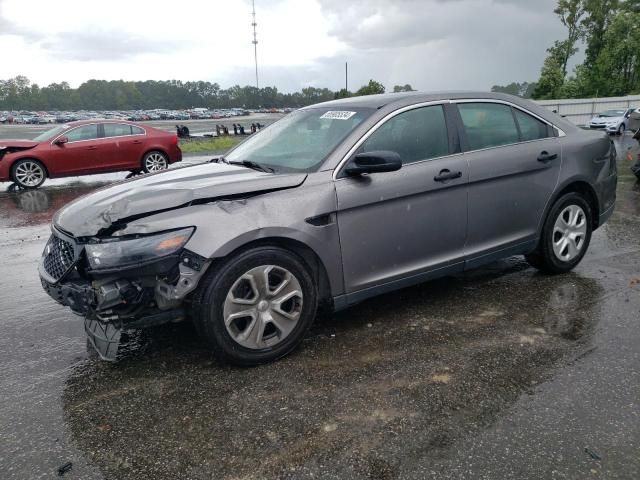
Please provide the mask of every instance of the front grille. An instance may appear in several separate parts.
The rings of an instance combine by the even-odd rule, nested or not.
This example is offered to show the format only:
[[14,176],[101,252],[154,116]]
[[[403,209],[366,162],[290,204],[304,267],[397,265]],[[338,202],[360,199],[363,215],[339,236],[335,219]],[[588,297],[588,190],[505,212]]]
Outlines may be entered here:
[[56,280],[60,279],[69,269],[73,264],[75,255],[73,244],[55,236],[52,236],[45,250],[45,257],[43,262],[43,266],[46,273]]
[[590,128],[597,128],[597,129],[601,128],[605,128],[607,126],[605,125],[597,125],[594,124],[590,125]]

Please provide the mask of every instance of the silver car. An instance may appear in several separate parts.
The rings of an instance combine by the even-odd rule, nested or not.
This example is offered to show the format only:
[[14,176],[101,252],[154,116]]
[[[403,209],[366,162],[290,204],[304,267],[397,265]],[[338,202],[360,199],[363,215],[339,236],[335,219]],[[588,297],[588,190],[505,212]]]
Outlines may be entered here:
[[605,133],[580,130],[562,118],[526,100],[502,94],[470,93],[406,93],[343,99],[299,109],[255,135],[215,162],[177,169],[113,185],[76,200],[56,213],[39,268],[43,288],[57,301],[84,317],[89,339],[103,359],[115,359],[121,330],[191,319],[220,359],[242,365],[255,365],[283,357],[298,345],[321,305],[338,311],[372,297],[437,277],[469,270],[502,257],[524,255],[535,268],[555,274],[571,271],[586,254],[592,232],[607,220],[614,209],[617,182],[616,151]]
[[594,116],[588,125],[592,129],[602,129],[609,133],[614,134],[622,135],[626,130],[630,128],[630,121],[629,119],[635,108],[630,108],[626,109],[608,110]]

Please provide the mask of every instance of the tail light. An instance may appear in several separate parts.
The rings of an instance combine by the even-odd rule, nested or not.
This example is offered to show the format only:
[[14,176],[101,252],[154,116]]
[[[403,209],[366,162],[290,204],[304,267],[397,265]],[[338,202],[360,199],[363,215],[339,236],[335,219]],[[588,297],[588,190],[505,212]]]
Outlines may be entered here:
[[178,145],[178,139],[177,135],[173,135],[172,138],[171,144],[174,145]]

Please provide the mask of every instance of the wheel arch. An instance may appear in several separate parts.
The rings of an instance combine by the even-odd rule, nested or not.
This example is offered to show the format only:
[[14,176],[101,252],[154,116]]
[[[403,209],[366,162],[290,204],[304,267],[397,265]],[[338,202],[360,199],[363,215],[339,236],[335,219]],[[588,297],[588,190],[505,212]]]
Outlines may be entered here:
[[591,210],[593,230],[595,231],[599,226],[600,208],[598,197],[596,192],[592,185],[584,179],[577,178],[566,182],[556,192],[548,203],[545,210],[544,214],[541,219],[538,229],[538,237],[539,237],[550,211],[560,197],[568,193],[577,193],[582,195],[588,203]]
[[220,263],[239,254],[256,247],[279,247],[292,252],[301,258],[309,268],[312,275],[318,286],[318,298],[321,303],[329,303],[332,297],[331,288],[328,273],[326,267],[319,254],[311,247],[307,244],[299,240],[288,237],[278,236],[270,236],[251,240],[235,248],[225,255],[214,259],[214,269],[216,263]]
[[15,166],[19,161],[26,160],[32,160],[36,161],[41,164],[45,171],[46,178],[52,178],[50,174],[49,170],[45,162],[41,159],[36,156],[30,155],[25,155],[18,158],[12,159],[9,165],[9,172],[13,181],[14,170]]
[[140,162],[142,166],[146,155],[147,155],[152,152],[156,151],[161,153],[166,157],[168,165],[170,162],[170,156],[166,149],[160,146],[150,146],[152,147],[147,147],[143,152],[143,153],[140,158]]

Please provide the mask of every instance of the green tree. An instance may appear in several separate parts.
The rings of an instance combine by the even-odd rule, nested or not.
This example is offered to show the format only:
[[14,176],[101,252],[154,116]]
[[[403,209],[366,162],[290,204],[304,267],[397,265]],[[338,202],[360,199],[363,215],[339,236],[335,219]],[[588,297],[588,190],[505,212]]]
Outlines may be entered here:
[[393,88],[393,92],[395,93],[406,92],[410,92],[415,91],[410,84],[406,84],[403,86],[399,85],[395,85]]
[[348,90],[344,88],[336,92],[335,93],[334,98],[336,99],[347,98],[353,96],[353,93]]
[[540,77],[533,92],[532,97],[536,99],[557,99],[564,82],[564,76],[561,65],[558,60],[557,56],[552,53],[545,58]]
[[640,13],[626,9],[620,11],[612,20],[604,36],[602,48],[596,60],[592,73],[594,84],[600,96],[611,96],[624,95],[640,89]]
[[559,16],[562,23],[567,29],[567,38],[561,42],[556,42],[556,47],[563,76],[566,77],[567,73],[567,65],[570,59],[578,50],[575,46],[578,41],[584,35],[583,30],[583,18],[585,14],[584,0],[558,0],[558,4],[553,13]]
[[370,79],[368,84],[361,87],[356,93],[357,96],[380,94],[385,93],[385,87],[380,83],[372,79]]

